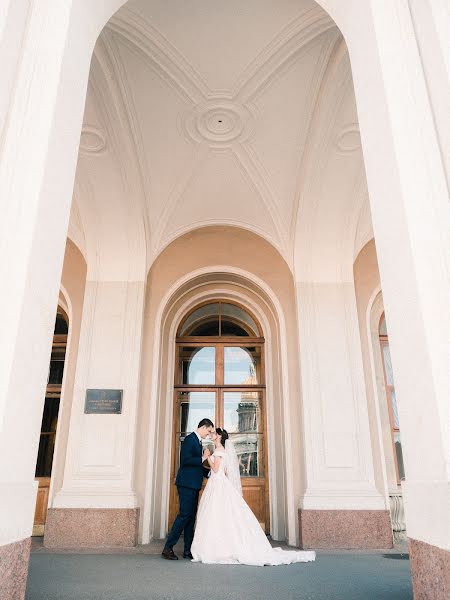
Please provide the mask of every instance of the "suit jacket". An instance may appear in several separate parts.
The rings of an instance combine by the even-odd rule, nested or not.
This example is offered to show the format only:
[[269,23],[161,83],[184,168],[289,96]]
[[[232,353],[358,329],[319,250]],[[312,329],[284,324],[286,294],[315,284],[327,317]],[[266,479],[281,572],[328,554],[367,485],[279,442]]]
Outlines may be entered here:
[[192,434],[187,435],[181,445],[180,460],[180,465],[176,479],[176,485],[180,487],[185,487],[198,490],[201,488],[204,476],[207,476],[208,470],[203,467],[202,462],[202,447],[195,432],[190,433]]

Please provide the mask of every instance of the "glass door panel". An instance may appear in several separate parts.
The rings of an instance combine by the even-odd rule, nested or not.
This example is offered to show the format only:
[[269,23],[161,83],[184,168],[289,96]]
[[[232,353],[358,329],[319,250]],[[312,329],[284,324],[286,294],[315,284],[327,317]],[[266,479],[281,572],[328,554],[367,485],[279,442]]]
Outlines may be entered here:
[[243,391],[223,391],[223,400],[224,427],[228,432],[235,445],[239,460],[241,476],[246,477],[262,477],[264,473],[263,446],[263,424],[261,416],[261,404],[262,392],[255,390],[245,390]]
[[186,347],[184,346],[179,348],[179,383],[186,385],[214,385],[216,382],[215,378],[216,366],[216,350],[214,346]]
[[261,347],[246,347],[230,346],[224,348],[224,385],[255,385],[261,383],[260,379]]
[[253,390],[244,390],[242,391],[224,391],[224,427],[229,434],[236,433],[257,433],[261,431],[261,391]]
[[230,435],[230,439],[234,442],[239,461],[240,475],[245,478],[252,477],[260,478],[264,476],[263,442],[263,434],[247,434],[236,434]]
[[40,441],[36,466],[35,477],[50,477],[51,475],[53,457],[59,408],[60,398],[51,396],[45,398],[44,412],[41,427]]
[[[181,445],[187,435],[195,430],[201,419],[208,418],[215,423],[217,406],[215,391],[178,391],[177,396],[176,435],[175,444],[175,472],[178,470]],[[203,441],[203,446],[210,447],[211,441],[208,439]]]
[[198,422],[203,418],[210,418],[214,423],[216,410],[216,391],[178,391],[178,408],[177,431],[184,439],[185,435],[193,431],[197,428]]
[[[209,311],[201,307],[191,320],[186,320],[181,329],[186,337],[195,335],[195,340],[180,340],[177,344],[177,372],[175,377],[174,436],[172,463],[172,480],[169,516],[169,525],[173,522],[178,510],[178,501],[175,479],[178,470],[181,445],[187,434],[194,431],[202,418],[210,418],[216,426],[225,428],[235,444],[238,457],[244,497],[265,531],[269,531],[268,490],[265,469],[264,370],[263,344],[257,341],[230,339],[230,335],[236,337],[237,327],[246,331],[238,335],[254,335],[260,332],[252,321],[240,319],[238,314],[225,308],[222,321],[219,313],[219,332],[221,326],[228,339],[211,339],[210,327],[217,316],[216,307],[212,306]],[[203,445],[213,451],[212,440],[204,440]],[[201,335],[210,336],[204,343],[197,338]]]

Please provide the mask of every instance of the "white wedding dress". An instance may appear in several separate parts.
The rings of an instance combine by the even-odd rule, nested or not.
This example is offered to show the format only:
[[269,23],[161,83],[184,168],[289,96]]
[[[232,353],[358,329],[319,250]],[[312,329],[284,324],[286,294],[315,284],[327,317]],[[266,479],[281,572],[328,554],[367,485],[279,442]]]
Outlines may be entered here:
[[281,565],[293,563],[315,561],[315,551],[289,551],[272,547],[255,516],[243,498],[240,484],[237,460],[233,457],[234,447],[226,441],[226,452],[215,450],[213,457],[221,456],[221,461],[217,473],[212,470],[199,504],[195,533],[191,549],[193,561],[209,564],[240,564],[257,566],[272,565]]

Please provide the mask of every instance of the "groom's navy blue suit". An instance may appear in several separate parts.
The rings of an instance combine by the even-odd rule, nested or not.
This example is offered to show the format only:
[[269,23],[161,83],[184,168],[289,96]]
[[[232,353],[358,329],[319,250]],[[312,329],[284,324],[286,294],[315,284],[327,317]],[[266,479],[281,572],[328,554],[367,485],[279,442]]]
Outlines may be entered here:
[[194,527],[197,510],[199,491],[202,485],[203,477],[208,475],[208,470],[203,467],[202,462],[202,444],[195,432],[187,435],[181,446],[180,459],[180,466],[176,478],[176,482],[179,498],[179,512],[168,535],[165,546],[167,548],[172,548],[178,541],[184,529],[184,552],[189,553],[194,535]]

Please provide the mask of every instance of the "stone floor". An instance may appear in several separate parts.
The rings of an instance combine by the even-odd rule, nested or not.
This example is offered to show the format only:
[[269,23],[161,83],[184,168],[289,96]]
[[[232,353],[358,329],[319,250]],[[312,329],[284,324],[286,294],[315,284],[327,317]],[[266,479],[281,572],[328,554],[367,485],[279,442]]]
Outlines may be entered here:
[[408,556],[402,547],[389,551],[318,551],[316,562],[264,568],[242,566],[204,565],[181,559],[177,563],[160,559],[161,544],[157,542],[126,551],[110,549],[95,552],[91,550],[59,552],[46,550],[39,541],[34,541],[30,564],[26,600],[182,600],[200,600],[214,598],[220,600],[412,600],[412,590]]

